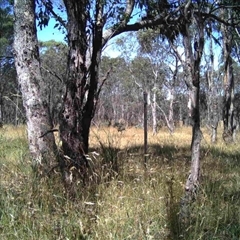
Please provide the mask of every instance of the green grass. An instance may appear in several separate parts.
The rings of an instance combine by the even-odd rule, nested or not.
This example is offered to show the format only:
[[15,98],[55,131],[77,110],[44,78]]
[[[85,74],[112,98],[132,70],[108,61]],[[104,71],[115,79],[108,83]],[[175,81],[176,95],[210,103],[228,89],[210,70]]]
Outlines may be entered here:
[[[180,130],[170,137],[166,132],[161,132],[150,141],[147,170],[144,166],[143,149],[141,144],[128,138],[134,134],[126,132],[122,134],[116,134],[109,131],[105,140],[100,136],[101,144],[93,143],[94,151],[100,154],[94,157],[90,154],[97,179],[97,184],[93,182],[84,188],[76,184],[76,195],[75,199],[69,199],[61,182],[61,176],[58,172],[50,179],[36,179],[32,172],[24,126],[17,128],[8,126],[0,130],[0,239],[4,240],[19,239],[27,240],[48,239],[112,239],[116,240],[129,239],[164,239],[179,239],[194,240],[201,239],[208,240],[215,239],[219,240],[240,239],[240,150],[237,144],[225,145],[220,141],[217,145],[211,146],[206,134],[202,145],[201,158],[201,186],[196,201],[191,205],[190,214],[185,224],[179,222],[180,201],[184,193],[184,184],[190,168],[190,130]],[[112,160],[119,165],[117,167],[112,165]],[[186,139],[183,144],[182,139]]]

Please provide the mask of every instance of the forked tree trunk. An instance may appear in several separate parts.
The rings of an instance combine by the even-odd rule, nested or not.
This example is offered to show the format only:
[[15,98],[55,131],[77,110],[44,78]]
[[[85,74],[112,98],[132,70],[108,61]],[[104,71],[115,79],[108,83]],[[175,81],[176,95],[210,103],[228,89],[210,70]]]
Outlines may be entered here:
[[45,84],[41,76],[40,67],[40,63],[38,45],[36,32],[35,13],[35,0],[14,0],[14,7],[15,20],[14,33],[14,48],[15,64],[17,72],[19,85],[22,93],[23,103],[26,113],[28,138],[30,151],[33,161],[33,165],[37,166],[38,170],[42,171],[42,167],[47,171],[56,161],[56,146],[53,133],[51,132],[47,133],[52,127],[52,123],[50,117],[48,102],[46,97]]
[[[86,17],[83,13],[85,9],[78,8],[74,1],[65,1],[68,17],[68,24],[67,28],[68,32],[69,49],[68,64],[68,70],[66,88],[66,92],[63,101],[63,108],[60,117],[60,137],[62,141],[62,148],[64,155],[70,160],[69,164],[70,166],[75,165],[79,168],[86,168],[86,161],[84,157],[88,150],[88,148],[85,135],[88,135],[89,123],[85,122],[85,127],[83,124],[83,113],[82,109],[84,104],[86,91],[87,91],[87,79],[86,56],[87,47],[86,43],[87,41],[85,32],[86,24]],[[83,2],[82,8],[86,7]]]
[[[88,164],[85,156],[88,152],[89,144],[89,134],[91,122],[94,115],[97,100],[98,76],[99,66],[101,54],[102,40],[102,25],[101,21],[95,24],[91,56],[91,65],[87,66],[86,58],[88,47],[87,25],[88,15],[88,5],[85,1],[81,2],[73,0],[64,1],[66,7],[68,18],[68,27],[67,25],[69,48],[68,71],[66,87],[66,93],[63,100],[63,108],[60,117],[60,137],[62,141],[62,148],[65,159],[65,168],[69,168],[73,166],[78,169],[83,178],[87,168]],[[102,8],[98,8],[99,12]]]

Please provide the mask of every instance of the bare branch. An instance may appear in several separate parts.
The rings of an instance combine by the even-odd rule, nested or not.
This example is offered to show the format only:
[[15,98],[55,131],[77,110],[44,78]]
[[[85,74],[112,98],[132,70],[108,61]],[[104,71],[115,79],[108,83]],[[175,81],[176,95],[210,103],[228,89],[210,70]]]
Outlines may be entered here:
[[171,133],[173,132],[173,130],[170,123],[169,122],[168,118],[166,114],[162,108],[156,103],[157,106],[163,114],[164,117],[166,122],[167,126]]
[[42,69],[55,77],[59,80],[60,80],[61,84],[62,83],[64,82],[62,78],[57,75],[57,73],[42,66],[41,67]]
[[96,101],[95,101],[93,110],[93,114],[95,113],[99,98],[100,93],[104,84],[108,78],[110,73],[112,70],[112,68],[110,68],[106,74],[101,80],[102,81],[95,96]]
[[182,57],[174,44],[170,41],[169,42],[172,49],[176,55],[177,59],[178,58],[182,65],[184,64],[184,61]]
[[105,82],[108,78],[111,71],[112,71],[112,67],[111,69],[109,69],[105,76],[101,79],[102,82],[101,83],[98,90],[96,95],[97,97],[98,99],[98,97]]

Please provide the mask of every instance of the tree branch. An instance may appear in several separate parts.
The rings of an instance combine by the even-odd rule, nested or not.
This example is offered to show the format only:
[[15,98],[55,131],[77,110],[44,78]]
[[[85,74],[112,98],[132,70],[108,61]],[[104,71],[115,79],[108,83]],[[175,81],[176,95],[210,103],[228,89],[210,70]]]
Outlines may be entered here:
[[95,96],[96,101],[95,102],[93,110],[93,114],[95,113],[98,102],[99,96],[103,86],[106,80],[107,80],[110,73],[112,69],[113,68],[110,68],[104,77],[101,79],[102,81]]
[[64,20],[57,14],[55,12],[52,7],[49,7],[49,4],[45,1],[47,0],[42,0],[42,2],[44,5],[53,16],[66,30],[67,28],[67,26]]
[[166,122],[167,126],[171,133],[173,132],[173,130],[170,124],[167,116],[163,109],[156,103],[157,106],[163,114],[164,117]]
[[42,69],[55,77],[59,80],[60,80],[61,84],[62,83],[64,82],[62,78],[57,75],[57,73],[51,70],[44,68],[46,67],[41,66]]
[[[184,4],[175,9],[174,11],[165,15],[158,15],[156,18],[152,19],[140,20],[140,21],[133,24],[126,24],[128,20],[127,17],[125,21],[119,22],[112,27],[106,30],[103,35],[103,46],[112,38],[124,32],[133,31],[138,31],[138,30],[150,27],[158,26],[158,28],[166,28],[166,26],[174,26],[178,24],[179,20],[182,16],[182,14],[175,14],[182,9],[183,8],[184,8],[185,18],[188,14],[188,10],[190,9],[192,0],[189,0],[184,6]],[[217,21],[227,26],[232,26],[232,24],[228,22],[214,14],[210,13],[199,12],[199,8],[194,11],[193,9],[193,14],[196,14],[202,18],[203,20],[210,19]],[[127,6],[126,11],[126,15],[127,13],[129,18],[130,17],[132,4],[133,0],[129,0]],[[240,22],[240,21],[236,21],[238,22],[234,22],[234,26],[237,26]],[[175,16],[177,15],[177,17],[173,17]]]
[[47,131],[40,136],[39,137],[39,138],[43,138],[45,136],[50,133],[56,132],[60,131],[57,129],[51,129]]
[[124,14],[123,19],[121,24],[125,25],[129,22],[131,15],[132,14],[135,2],[134,0],[127,0],[126,3],[126,9]]
[[98,99],[98,97],[105,82],[109,76],[109,75],[112,70],[112,68],[110,68],[106,74],[101,80],[102,81],[100,85],[96,95],[97,97]]

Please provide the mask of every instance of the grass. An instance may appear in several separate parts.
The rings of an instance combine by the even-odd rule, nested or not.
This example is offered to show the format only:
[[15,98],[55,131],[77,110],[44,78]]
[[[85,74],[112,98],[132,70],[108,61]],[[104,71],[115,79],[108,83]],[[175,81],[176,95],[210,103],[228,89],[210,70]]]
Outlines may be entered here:
[[204,138],[202,142],[201,161],[201,168],[202,180],[200,190],[196,200],[191,207],[191,213],[184,226],[179,223],[179,214],[181,198],[184,193],[184,186],[190,167],[190,156],[191,128],[178,128],[172,136],[163,128],[156,136],[148,135],[149,143],[147,169],[144,165],[143,150],[143,133],[141,129],[128,129],[122,133],[112,128],[93,128],[90,137],[90,157],[98,179],[97,185],[93,183],[83,189],[79,186],[76,199],[72,200],[68,198],[61,183],[61,175],[56,172],[55,176],[50,179],[38,179],[34,177],[30,167],[31,163],[28,152],[25,126],[16,127],[5,126],[0,132],[0,239],[4,240],[19,239],[27,240],[48,239],[112,239],[116,240],[129,239],[164,239],[208,240],[215,239],[240,239],[240,150],[238,144],[226,145],[220,140],[218,144],[212,146],[207,131],[203,130]]

